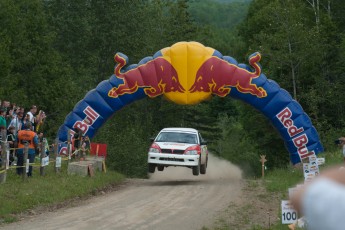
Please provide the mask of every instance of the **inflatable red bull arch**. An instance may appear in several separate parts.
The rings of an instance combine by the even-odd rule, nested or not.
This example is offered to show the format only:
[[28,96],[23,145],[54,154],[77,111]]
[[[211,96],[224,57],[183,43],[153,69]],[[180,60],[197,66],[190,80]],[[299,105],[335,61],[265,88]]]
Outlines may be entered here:
[[307,114],[303,110],[299,103],[293,99],[287,91],[283,89],[274,81],[266,78],[262,71],[259,63],[261,56],[259,52],[252,54],[249,58],[249,66],[244,64],[238,64],[236,60],[229,56],[224,56],[216,50],[196,42],[179,42],[169,47],[165,48],[157,52],[152,56],[146,57],[137,64],[128,65],[128,57],[121,53],[117,53],[114,58],[116,63],[114,74],[107,80],[102,81],[96,88],[88,92],[84,98],[76,104],[72,112],[68,114],[58,132],[58,136],[60,144],[60,153],[64,153],[66,149],[67,134],[68,130],[80,130],[85,135],[91,138],[95,135],[97,130],[118,110],[134,101],[147,97],[153,98],[162,95],[171,101],[180,104],[196,104],[215,95],[222,97],[230,97],[244,101],[263,113],[272,123],[279,132],[284,141],[292,163],[295,164],[310,156],[324,151],[316,130]]

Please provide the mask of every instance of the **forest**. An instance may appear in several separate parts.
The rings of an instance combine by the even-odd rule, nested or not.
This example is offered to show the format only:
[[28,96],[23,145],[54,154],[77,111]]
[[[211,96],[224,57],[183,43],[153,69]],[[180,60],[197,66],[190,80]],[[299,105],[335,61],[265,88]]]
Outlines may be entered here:
[[[156,51],[180,41],[197,41],[237,60],[248,65],[248,56],[258,50],[262,56],[261,65],[266,76],[288,91],[310,117],[319,134],[326,151],[337,148],[333,140],[345,134],[345,70],[345,7],[341,0],[255,0],[251,1],[221,0],[88,0],[1,0],[0,5],[0,100],[6,100],[28,108],[34,103],[48,115],[42,129],[51,143],[55,139],[58,129],[75,104],[100,82],[110,77],[114,70],[114,53],[121,52],[128,56],[130,64],[137,64],[143,57],[152,56]],[[248,175],[256,175],[261,168],[257,167],[261,154],[266,155],[268,168],[289,166],[289,155],[279,134],[264,116],[248,105],[231,98],[221,98],[214,96],[211,100],[192,106],[184,106],[171,103],[163,97],[138,101],[116,113],[99,131],[92,141],[108,144],[108,166],[130,177],[145,177],[147,173],[147,153],[150,143],[149,138],[155,136],[161,128],[178,126],[198,128],[208,142],[210,152],[240,166]]]

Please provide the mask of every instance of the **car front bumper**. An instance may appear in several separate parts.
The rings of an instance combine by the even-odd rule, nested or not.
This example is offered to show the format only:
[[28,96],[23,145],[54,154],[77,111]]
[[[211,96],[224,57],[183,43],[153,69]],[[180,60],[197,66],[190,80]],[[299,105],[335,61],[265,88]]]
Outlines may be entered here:
[[199,162],[200,155],[189,155],[177,154],[173,154],[155,153],[149,152],[148,155],[148,163],[163,165],[172,166],[196,166],[200,163]]

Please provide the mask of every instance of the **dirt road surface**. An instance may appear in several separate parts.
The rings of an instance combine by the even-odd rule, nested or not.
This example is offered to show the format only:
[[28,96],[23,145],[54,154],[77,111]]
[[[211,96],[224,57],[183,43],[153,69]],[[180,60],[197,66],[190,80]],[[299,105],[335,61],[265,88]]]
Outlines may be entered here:
[[235,201],[240,195],[243,184],[241,182],[241,170],[237,167],[226,161],[210,156],[209,163],[206,175],[192,176],[192,170],[187,168],[171,167],[167,168],[162,172],[157,171],[151,175],[150,179],[137,179],[131,180],[122,188],[116,191],[82,201],[79,206],[59,209],[55,211],[37,215],[9,225],[4,226],[0,229],[26,229],[63,229],[67,230],[86,229],[125,229],[142,230],[146,229],[155,230],[187,230],[200,229],[204,226],[211,226],[219,212],[227,208],[231,202]]

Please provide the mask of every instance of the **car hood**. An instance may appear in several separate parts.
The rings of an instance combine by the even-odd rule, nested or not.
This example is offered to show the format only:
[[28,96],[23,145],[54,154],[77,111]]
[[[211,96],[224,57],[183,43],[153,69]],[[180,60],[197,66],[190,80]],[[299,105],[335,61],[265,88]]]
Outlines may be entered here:
[[191,146],[194,146],[198,144],[181,143],[171,142],[154,142],[162,149],[169,149],[180,150],[184,150]]

